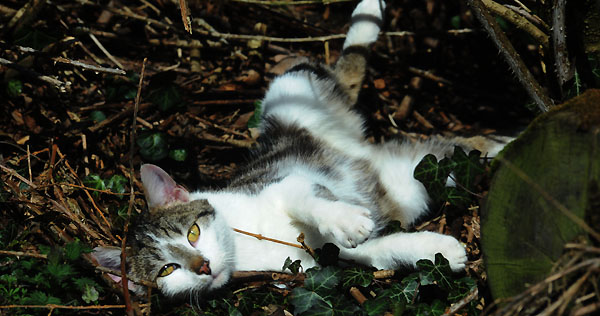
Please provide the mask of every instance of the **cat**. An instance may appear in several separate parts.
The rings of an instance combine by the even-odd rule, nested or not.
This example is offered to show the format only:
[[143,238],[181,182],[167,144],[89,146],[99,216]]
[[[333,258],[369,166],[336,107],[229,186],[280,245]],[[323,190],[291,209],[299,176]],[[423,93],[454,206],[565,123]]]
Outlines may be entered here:
[[[414,266],[419,259],[433,259],[436,253],[442,253],[454,271],[464,270],[467,257],[464,247],[455,237],[431,232],[401,232],[380,236],[381,230],[392,220],[400,221],[403,227],[409,227],[428,211],[429,198],[423,185],[413,177],[414,168],[425,155],[431,153],[440,158],[450,153],[457,144],[469,149],[476,148],[490,156],[502,149],[503,142],[482,142],[475,144],[472,139],[456,138],[451,140],[433,137],[424,141],[395,140],[382,144],[372,144],[366,140],[363,118],[353,109],[366,71],[368,48],[377,38],[382,21],[385,4],[377,0],[362,0],[355,9],[341,56],[333,69],[318,64],[300,63],[272,82],[262,102],[261,136],[249,162],[224,189],[188,192],[159,167],[148,164],[142,165],[140,171],[149,210],[139,215],[128,234],[127,272],[133,279],[154,282],[166,296],[197,295],[225,286],[234,271],[279,271],[286,258],[300,259],[305,269],[317,265],[314,259],[304,250],[236,233],[233,228],[285,241],[294,241],[303,232],[306,244],[315,247],[331,242],[340,247],[340,257],[380,269],[395,269],[401,266]],[[120,249],[97,247],[94,255],[101,265],[119,269]]]

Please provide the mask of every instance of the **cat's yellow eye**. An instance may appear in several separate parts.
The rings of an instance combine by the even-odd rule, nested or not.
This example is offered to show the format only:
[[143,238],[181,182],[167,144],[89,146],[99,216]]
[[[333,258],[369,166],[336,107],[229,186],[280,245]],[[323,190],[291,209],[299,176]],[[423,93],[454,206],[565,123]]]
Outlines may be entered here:
[[176,264],[168,264],[164,266],[163,266],[159,272],[159,277],[164,277],[169,275],[175,271],[175,270],[180,267]]
[[189,242],[192,244],[196,243],[198,241],[200,234],[200,230],[197,224],[195,224],[189,229],[187,237]]

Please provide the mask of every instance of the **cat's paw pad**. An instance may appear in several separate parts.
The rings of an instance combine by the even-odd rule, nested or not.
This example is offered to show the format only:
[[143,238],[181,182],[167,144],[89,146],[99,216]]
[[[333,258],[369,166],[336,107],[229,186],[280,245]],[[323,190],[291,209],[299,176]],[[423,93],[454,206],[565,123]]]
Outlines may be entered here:
[[335,240],[337,244],[346,248],[353,248],[365,241],[369,237],[375,226],[375,224],[371,218],[371,211],[366,208],[342,202],[334,202],[332,207],[325,211],[320,221],[318,228],[321,234],[325,236],[329,235]]
[[434,261],[435,255],[437,253],[441,253],[449,262],[450,268],[454,271],[459,271],[464,269],[467,258],[466,250],[465,249],[458,240],[451,236],[440,234],[430,233],[428,244],[422,249],[426,252],[423,257],[430,260]]

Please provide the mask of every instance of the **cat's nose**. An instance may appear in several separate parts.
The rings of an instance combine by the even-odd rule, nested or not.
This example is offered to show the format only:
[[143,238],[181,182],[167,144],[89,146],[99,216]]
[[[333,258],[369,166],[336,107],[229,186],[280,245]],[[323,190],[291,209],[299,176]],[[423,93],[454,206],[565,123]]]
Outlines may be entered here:
[[209,275],[211,274],[211,270],[209,265],[209,261],[207,260],[205,260],[203,264],[196,272],[196,273],[200,275],[204,274]]

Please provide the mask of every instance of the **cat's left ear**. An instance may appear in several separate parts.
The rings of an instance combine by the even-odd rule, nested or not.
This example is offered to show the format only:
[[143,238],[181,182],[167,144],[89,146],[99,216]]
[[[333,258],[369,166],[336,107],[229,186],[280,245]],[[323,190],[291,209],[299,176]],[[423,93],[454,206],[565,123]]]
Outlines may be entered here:
[[151,164],[143,164],[140,169],[142,181],[148,206],[150,209],[158,207],[164,207],[175,202],[189,202],[189,192],[179,185],[163,170],[159,167]]
[[[92,255],[96,260],[100,266],[117,271],[120,271],[121,255],[121,249],[114,247],[96,247],[92,253]],[[128,289],[139,295],[142,287],[128,280]],[[115,275],[108,273],[108,275],[111,279],[117,283],[121,282],[122,278],[121,276]]]

